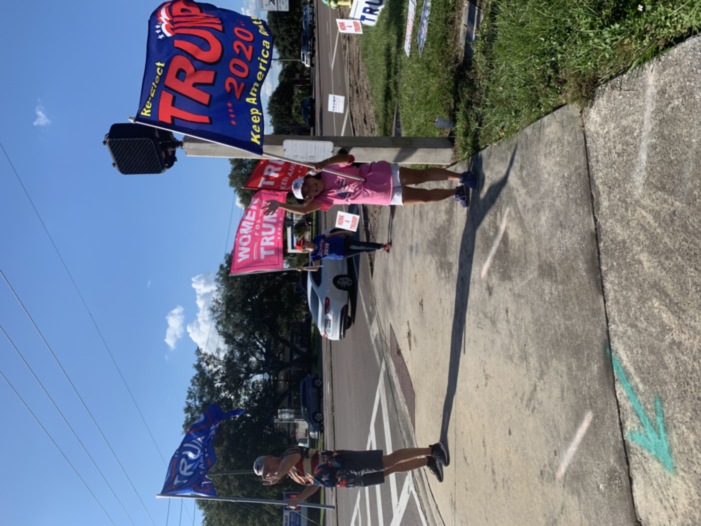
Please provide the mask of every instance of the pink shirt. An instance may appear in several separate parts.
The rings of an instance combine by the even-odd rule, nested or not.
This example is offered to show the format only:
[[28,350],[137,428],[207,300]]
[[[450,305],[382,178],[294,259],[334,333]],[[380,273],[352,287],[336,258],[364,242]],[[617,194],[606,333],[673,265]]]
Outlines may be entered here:
[[385,161],[363,164],[359,168],[352,165],[331,165],[326,168],[341,172],[363,176],[365,181],[358,181],[324,171],[320,172],[321,178],[324,182],[325,190],[313,200],[321,205],[321,209],[326,210],[336,204],[351,204],[349,203],[376,205],[389,205],[392,197],[392,165]]

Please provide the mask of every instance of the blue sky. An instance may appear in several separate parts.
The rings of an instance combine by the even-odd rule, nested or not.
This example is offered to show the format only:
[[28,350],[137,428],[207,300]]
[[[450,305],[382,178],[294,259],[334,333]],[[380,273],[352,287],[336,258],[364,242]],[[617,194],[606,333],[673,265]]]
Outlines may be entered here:
[[[163,484],[167,461],[182,439],[183,407],[197,343],[203,346],[209,333],[207,304],[212,294],[212,276],[231,247],[241,211],[229,186],[227,160],[188,158],[180,151],[175,167],[161,175],[123,176],[115,170],[102,139],[112,123],[123,122],[136,113],[143,71],[148,17],[159,2],[110,2],[78,0],[69,4],[42,0],[29,8],[21,2],[5,3],[0,21],[0,37],[4,66],[0,103],[0,269],[24,306],[0,277],[0,324],[13,344],[0,332],[0,370],[19,395],[0,377],[3,426],[0,442],[4,467],[0,493],[3,525],[201,524],[201,517],[190,500],[185,502],[181,518],[181,501],[172,500],[168,519],[168,500],[154,498]],[[89,452],[88,456],[32,375],[30,366]],[[107,444],[48,349],[55,355],[106,438]],[[242,2],[221,1],[217,5],[245,12]],[[276,70],[267,79],[276,81]]]

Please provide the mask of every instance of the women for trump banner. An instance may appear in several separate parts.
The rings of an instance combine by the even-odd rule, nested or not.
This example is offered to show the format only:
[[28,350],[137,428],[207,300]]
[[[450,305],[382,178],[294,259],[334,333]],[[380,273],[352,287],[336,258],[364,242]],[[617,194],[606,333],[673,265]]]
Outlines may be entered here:
[[272,63],[273,39],[266,23],[261,19],[253,18],[209,4],[185,0],[173,0],[161,4],[150,17],[148,34],[146,64],[136,122],[170,130],[206,140],[235,147],[258,155],[262,154],[264,122],[260,96],[265,79]]
[[265,215],[263,207],[268,200],[286,201],[286,193],[276,191],[262,190],[254,194],[249,206],[245,210],[237,231],[231,261],[230,275],[279,270],[284,269],[283,235],[285,212],[282,208],[278,208],[273,215]]

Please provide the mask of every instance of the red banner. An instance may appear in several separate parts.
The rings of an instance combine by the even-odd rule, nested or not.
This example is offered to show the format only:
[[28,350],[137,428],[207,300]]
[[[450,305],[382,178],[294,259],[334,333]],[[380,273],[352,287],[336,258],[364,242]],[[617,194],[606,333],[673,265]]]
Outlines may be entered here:
[[250,204],[245,210],[238,228],[234,244],[230,274],[242,274],[283,269],[283,236],[285,211],[279,207],[273,215],[264,215],[264,206],[268,200],[285,201],[286,197],[285,193],[275,191],[261,190],[254,195]]
[[244,187],[246,189],[257,190],[261,189],[283,191],[287,192],[291,190],[291,184],[296,178],[304,176],[308,172],[309,168],[301,165],[280,160],[261,160],[257,165],[252,175]]

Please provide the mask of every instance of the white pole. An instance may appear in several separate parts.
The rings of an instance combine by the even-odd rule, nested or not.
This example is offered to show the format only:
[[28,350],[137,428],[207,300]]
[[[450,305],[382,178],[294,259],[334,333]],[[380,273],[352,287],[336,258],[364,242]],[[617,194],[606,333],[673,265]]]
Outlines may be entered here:
[[[256,499],[233,497],[204,496],[186,495],[177,495],[157,494],[156,498],[177,498],[203,500],[208,500],[228,502],[275,505],[284,506],[288,504],[283,500],[260,499]],[[296,504],[295,507],[303,507],[330,510],[335,510],[335,506],[303,502],[302,503]]]

